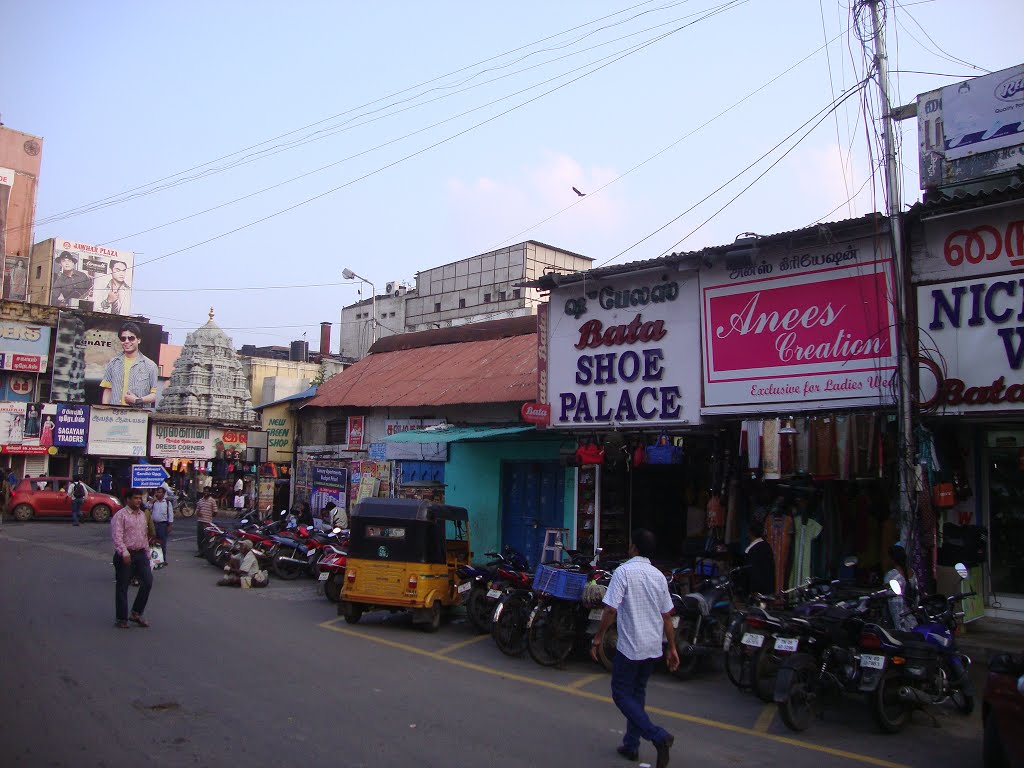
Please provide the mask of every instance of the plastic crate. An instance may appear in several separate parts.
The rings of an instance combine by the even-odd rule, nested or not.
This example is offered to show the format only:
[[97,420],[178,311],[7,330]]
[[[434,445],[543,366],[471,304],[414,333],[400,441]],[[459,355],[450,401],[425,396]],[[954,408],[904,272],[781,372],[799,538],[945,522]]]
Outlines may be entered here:
[[580,600],[582,596],[588,578],[586,574],[559,569],[548,566],[541,565],[536,568],[532,587],[536,591],[551,595],[555,597],[570,600]]

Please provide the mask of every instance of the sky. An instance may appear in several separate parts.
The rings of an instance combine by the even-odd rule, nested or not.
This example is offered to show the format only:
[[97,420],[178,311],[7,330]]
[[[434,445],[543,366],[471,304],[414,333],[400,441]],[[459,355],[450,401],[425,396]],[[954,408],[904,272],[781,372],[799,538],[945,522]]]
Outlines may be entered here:
[[[531,239],[591,257],[596,265],[630,262],[730,242],[742,232],[769,234],[886,210],[880,162],[877,86],[857,87],[867,73],[864,48],[848,4],[823,0],[687,0],[486,3],[398,1],[392,2],[73,2],[0,0],[7,76],[0,80],[0,113],[5,126],[45,138],[34,240],[61,237],[135,252],[132,311],[163,325],[175,344],[206,321],[210,307],[235,344],[280,345],[305,337],[316,351],[321,321],[334,322],[332,349],[337,350],[341,308],[369,295],[368,287],[341,277],[346,267],[382,289],[392,279],[414,285],[416,272]],[[1021,63],[1018,0],[936,0],[887,3],[886,38],[893,101],[906,105],[923,92]],[[916,121],[899,124],[903,204],[919,201]]]

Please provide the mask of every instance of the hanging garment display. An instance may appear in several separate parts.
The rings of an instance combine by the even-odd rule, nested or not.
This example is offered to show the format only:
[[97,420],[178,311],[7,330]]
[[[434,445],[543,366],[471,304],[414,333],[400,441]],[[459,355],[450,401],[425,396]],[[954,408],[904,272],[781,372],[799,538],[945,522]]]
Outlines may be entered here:
[[801,418],[794,421],[794,426],[797,430],[797,434],[794,437],[794,442],[796,454],[795,461],[796,471],[801,474],[810,474],[811,445],[810,418]]
[[761,447],[762,425],[761,420],[744,420],[742,424],[739,451],[747,456],[747,468],[754,470],[759,469],[761,465]]
[[792,545],[793,527],[793,518],[787,514],[772,514],[767,517],[764,523],[764,529],[763,538],[770,544],[775,560],[775,586],[776,590],[784,588],[788,571],[790,550]]
[[813,541],[819,536],[823,529],[823,525],[815,519],[810,517],[806,518],[796,518],[794,526],[792,566],[790,572],[788,587],[793,587],[803,583],[811,577],[811,549]]
[[837,468],[839,478],[843,480],[849,479],[850,459],[849,451],[850,449],[850,419],[845,415],[840,415],[836,417],[836,440]]
[[826,416],[813,419],[812,426],[814,459],[811,470],[813,476],[820,479],[827,479],[836,477],[836,433],[834,418]]
[[780,465],[780,419],[766,419],[762,424],[762,460],[763,480],[777,480],[781,478]]

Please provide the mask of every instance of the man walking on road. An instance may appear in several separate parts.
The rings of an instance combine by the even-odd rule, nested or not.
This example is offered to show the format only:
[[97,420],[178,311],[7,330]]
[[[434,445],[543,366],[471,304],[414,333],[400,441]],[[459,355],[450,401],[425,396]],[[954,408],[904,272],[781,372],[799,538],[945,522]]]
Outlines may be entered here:
[[653,724],[645,710],[646,685],[656,663],[662,655],[662,636],[668,640],[666,657],[669,670],[674,671],[679,664],[671,619],[673,607],[665,576],[652,565],[649,558],[655,554],[655,537],[648,529],[638,529],[632,532],[631,559],[615,570],[603,601],[605,606],[600,626],[594,639],[591,654],[595,661],[605,633],[613,621],[617,621],[618,640],[611,681],[613,700],[627,720],[626,734],[617,751],[624,758],[634,761],[638,760],[641,737],[651,741],[657,750],[656,768],[666,768],[674,738],[667,730]]
[[205,486],[203,492],[203,496],[196,506],[196,516],[197,550],[196,557],[202,557],[201,548],[206,527],[213,523],[213,518],[217,513],[217,504],[213,497],[211,486]]
[[166,490],[162,487],[158,487],[155,492],[155,498],[149,506],[150,513],[155,527],[156,536],[163,550],[164,557],[163,564],[156,567],[158,568],[165,567],[169,562],[167,544],[174,517],[172,503],[166,498]]
[[[111,533],[115,551],[113,559],[116,574],[115,601],[116,618],[115,627],[126,629],[130,627],[129,620],[143,628],[150,626],[143,616],[151,590],[153,579],[149,557],[149,534],[147,517],[142,508],[142,493],[140,489],[130,489],[127,494],[125,507],[120,509],[111,519]],[[133,576],[139,580],[139,588],[129,616],[127,604],[129,583]]]

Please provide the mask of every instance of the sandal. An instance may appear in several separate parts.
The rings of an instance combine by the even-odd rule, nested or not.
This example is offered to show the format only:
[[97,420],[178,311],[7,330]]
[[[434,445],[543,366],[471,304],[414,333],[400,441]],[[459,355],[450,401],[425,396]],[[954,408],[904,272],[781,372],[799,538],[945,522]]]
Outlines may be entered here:
[[115,628],[126,629],[130,629],[130,624],[125,620],[119,620],[115,621]]
[[140,615],[136,614],[132,614],[128,620],[134,623],[143,628],[147,628],[151,625]]

